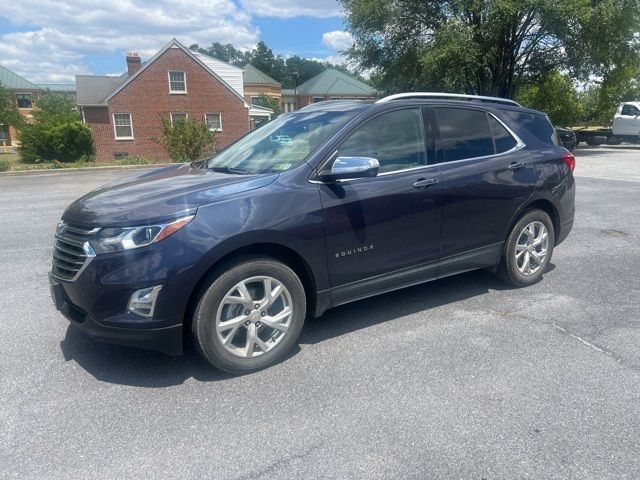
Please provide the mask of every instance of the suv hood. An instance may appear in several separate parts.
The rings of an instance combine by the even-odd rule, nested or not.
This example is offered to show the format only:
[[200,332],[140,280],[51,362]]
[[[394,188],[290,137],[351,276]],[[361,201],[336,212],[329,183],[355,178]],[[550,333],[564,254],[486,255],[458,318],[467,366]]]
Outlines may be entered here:
[[155,223],[193,213],[199,206],[209,204],[222,197],[262,187],[272,183],[279,174],[263,175],[240,175],[220,173],[179,164],[170,166],[135,176],[109,183],[91,192],[72,203],[63,214],[62,219],[71,224],[90,228],[118,226],[134,226]]

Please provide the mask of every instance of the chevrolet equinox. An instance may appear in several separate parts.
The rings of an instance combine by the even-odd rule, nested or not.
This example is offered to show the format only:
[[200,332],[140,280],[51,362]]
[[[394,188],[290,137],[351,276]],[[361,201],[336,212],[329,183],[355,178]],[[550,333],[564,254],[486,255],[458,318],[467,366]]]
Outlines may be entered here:
[[233,373],[250,372],[274,363],[296,344],[306,316],[319,316],[329,308],[393,290],[476,269],[491,268],[500,279],[516,287],[530,286],[541,278],[556,246],[567,237],[574,219],[574,158],[562,145],[546,115],[505,99],[447,94],[414,93],[393,95],[372,103],[353,101],[321,102],[281,116],[256,129],[207,160],[190,164],[176,164],[107,184],[72,203],[63,214],[56,231],[50,285],[55,306],[75,325],[98,341],[147,348],[173,355],[181,354],[189,339],[211,365]]

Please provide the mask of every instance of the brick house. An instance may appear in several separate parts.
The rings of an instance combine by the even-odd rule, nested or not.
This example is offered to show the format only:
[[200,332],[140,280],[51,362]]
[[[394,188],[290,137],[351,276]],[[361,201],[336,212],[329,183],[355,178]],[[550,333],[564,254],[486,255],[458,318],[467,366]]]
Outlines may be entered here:
[[294,89],[282,89],[282,106],[283,112],[287,112],[302,108],[310,104],[328,100],[348,99],[369,100],[377,98],[377,94],[374,88],[370,85],[353,76],[339,70],[329,68],[298,86]]
[[[27,80],[21,76],[0,65],[0,84],[10,92],[18,108],[19,113],[24,117],[27,122],[30,122],[32,118],[32,113],[36,99],[44,93],[44,90],[39,86]],[[0,147],[3,143],[8,146],[19,146],[19,132],[12,127],[7,128],[6,126],[0,125]]]
[[93,130],[96,157],[96,161],[107,161],[131,155],[137,155],[157,159],[169,159],[168,154],[154,139],[161,137],[161,118],[165,116],[173,121],[185,117],[205,121],[216,134],[217,148],[223,148],[250,130],[249,117],[251,106],[243,97],[242,69],[205,55],[191,51],[174,39],[144,64],[136,53],[128,53],[127,58],[127,73],[117,77],[82,75],[76,75],[77,102],[83,119]]

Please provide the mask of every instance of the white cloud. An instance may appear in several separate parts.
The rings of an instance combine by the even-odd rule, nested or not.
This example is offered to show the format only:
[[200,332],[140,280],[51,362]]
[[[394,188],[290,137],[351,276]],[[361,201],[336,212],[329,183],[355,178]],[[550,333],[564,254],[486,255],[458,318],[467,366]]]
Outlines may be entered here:
[[353,43],[353,37],[349,32],[336,30],[329,32],[323,34],[322,39],[322,43],[329,48],[335,52],[340,52],[349,48]]
[[308,16],[324,18],[341,15],[341,8],[336,0],[316,0],[312,1],[308,0],[241,0],[241,4],[248,13],[258,16],[262,16],[284,18],[290,18],[298,16]]
[[22,27],[19,31],[0,35],[0,43],[3,47],[0,63],[32,81],[72,81],[75,74],[90,73],[91,68],[88,64],[87,55],[100,55],[131,50],[140,52],[143,57],[149,57],[174,36],[184,44],[198,43],[205,45],[215,41],[233,44],[241,48],[249,48],[257,42],[259,35],[258,29],[252,25],[250,15],[241,9],[231,0],[158,0],[151,4],[144,0],[65,0],[53,2],[46,0],[20,0],[11,2],[3,2],[2,16],[15,25]]

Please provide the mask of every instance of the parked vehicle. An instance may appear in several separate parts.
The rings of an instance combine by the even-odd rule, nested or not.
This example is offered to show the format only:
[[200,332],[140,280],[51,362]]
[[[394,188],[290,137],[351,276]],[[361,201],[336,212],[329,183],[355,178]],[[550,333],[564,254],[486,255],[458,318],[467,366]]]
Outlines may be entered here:
[[596,146],[605,143],[611,145],[616,145],[624,142],[631,143],[636,143],[640,142],[640,102],[624,102],[619,105],[614,116],[611,129],[604,128],[592,129],[575,129],[578,143],[584,142],[592,146]]
[[571,152],[576,148],[577,144],[577,138],[575,133],[572,129],[556,126],[555,128],[561,143],[565,148]]
[[65,211],[57,230],[50,283],[55,305],[72,323],[98,341],[143,347],[173,355],[180,354],[189,338],[212,365],[230,372],[249,372],[274,363],[296,344],[306,316],[318,316],[331,307],[389,291],[475,269],[489,268],[511,286],[524,287],[539,281],[555,249],[568,235],[574,221],[574,157],[558,143],[556,132],[545,115],[506,99],[415,93],[389,96],[373,104],[354,101],[325,101],[282,116],[260,127],[208,160],[196,165],[173,165],[105,185],[72,203]]

